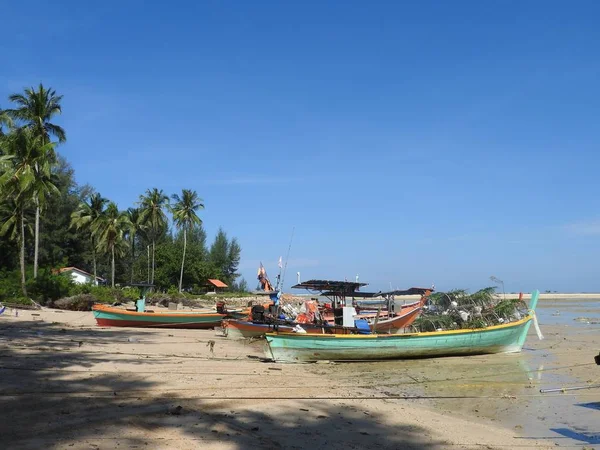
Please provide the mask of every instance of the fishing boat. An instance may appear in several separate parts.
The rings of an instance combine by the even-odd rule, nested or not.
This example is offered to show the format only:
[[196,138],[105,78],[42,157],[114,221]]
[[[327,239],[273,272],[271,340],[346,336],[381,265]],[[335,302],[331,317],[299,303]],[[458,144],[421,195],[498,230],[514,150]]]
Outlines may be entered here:
[[527,316],[517,321],[483,328],[399,334],[343,335],[276,333],[267,333],[265,351],[267,357],[277,362],[309,362],[321,360],[350,361],[397,359],[503,353],[520,352],[522,348],[532,321],[537,325],[535,311],[540,291],[533,291]]
[[222,320],[228,315],[210,311],[190,312],[179,312],[175,311],[163,312],[144,311],[142,312],[128,310],[105,305],[95,304],[92,309],[96,320],[99,326],[121,327],[135,327],[178,328],[213,328],[220,325]]
[[136,300],[136,305],[135,309],[126,309],[100,304],[93,305],[92,310],[98,326],[115,327],[172,328],[213,328],[220,325],[222,320],[228,316],[222,305],[215,310],[191,311],[173,311],[157,312],[145,309],[146,293],[154,286],[150,284],[132,284],[131,286],[140,288],[141,293],[140,299]]
[[[359,290],[368,283],[324,280],[310,280],[291,287],[295,289],[304,289],[311,293],[317,292],[321,296],[326,297],[331,302],[329,307],[322,313],[325,320],[331,323],[342,324],[344,307],[353,307],[356,311],[353,319],[363,319],[368,321],[371,331],[379,333],[395,333],[411,325],[420,314],[433,288],[426,288],[414,287],[404,290],[396,290],[385,292],[364,292]],[[418,301],[404,304],[400,306],[400,310],[396,312],[396,297],[421,295]],[[375,309],[367,309],[362,306],[367,302],[378,307]]]
[[[368,334],[372,332],[383,333],[394,333],[410,325],[419,315],[432,290],[423,288],[413,288],[403,291],[397,290],[384,293],[380,292],[375,293],[361,292],[357,289],[368,284],[355,282],[322,280],[311,280],[292,287],[319,293],[331,301],[331,306],[317,311],[315,299],[305,302],[304,312],[311,310],[309,314],[301,313],[292,320],[280,318],[277,313],[264,316],[262,312],[245,320],[224,320],[223,327],[227,336],[234,339],[258,337],[270,332],[293,332],[299,325],[302,332],[322,334]],[[378,302],[385,302],[386,309],[381,311],[381,306],[375,311],[360,309],[355,302],[356,298],[377,298],[383,298]],[[395,312],[395,296],[406,296],[408,295],[421,295],[421,299],[401,306],[398,312]],[[357,311],[344,323],[342,308],[347,303],[355,306]],[[271,284],[261,263],[258,278],[262,286],[269,288]],[[277,312],[282,309],[277,305]]]
[[376,323],[369,324],[365,319],[359,319],[354,321],[354,327],[346,327],[327,323],[317,324],[277,321],[279,322],[267,322],[244,320],[236,320],[232,319],[223,321],[223,327],[226,331],[228,337],[235,339],[258,337],[271,332],[277,332],[281,333],[288,332],[292,333],[299,325],[306,333],[329,334],[368,334],[372,332],[387,333],[401,329],[410,325],[420,313],[423,305],[420,301],[402,308],[401,312],[390,319],[382,320]]
[[299,332],[303,333],[320,334],[371,334],[371,329],[366,321],[355,322],[355,327],[348,327],[325,324],[311,324],[292,322],[256,322],[245,320],[223,320],[223,327],[226,331],[227,337],[235,339],[250,338],[256,338],[272,332],[283,333],[295,333]]

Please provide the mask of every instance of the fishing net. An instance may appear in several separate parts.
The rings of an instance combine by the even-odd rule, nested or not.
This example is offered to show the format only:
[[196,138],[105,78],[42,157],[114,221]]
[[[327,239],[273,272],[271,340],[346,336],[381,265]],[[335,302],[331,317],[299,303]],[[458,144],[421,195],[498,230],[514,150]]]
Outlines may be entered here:
[[425,332],[464,329],[476,329],[518,321],[527,315],[528,307],[521,299],[503,299],[495,293],[495,287],[489,287],[470,294],[465,290],[457,290],[432,294],[420,317],[413,322],[410,330],[414,332]]

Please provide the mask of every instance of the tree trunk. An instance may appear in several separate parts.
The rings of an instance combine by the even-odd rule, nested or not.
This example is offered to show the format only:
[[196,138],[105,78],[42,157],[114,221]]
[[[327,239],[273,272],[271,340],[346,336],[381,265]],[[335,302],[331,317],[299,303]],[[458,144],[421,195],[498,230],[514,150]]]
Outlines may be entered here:
[[97,270],[96,255],[96,251],[95,244],[93,236],[91,237],[92,249],[93,266],[94,284],[98,283],[97,282]]
[[34,256],[34,268],[33,275],[34,279],[37,278],[38,266],[38,260],[39,238],[39,230],[40,208],[39,203],[40,202],[36,201],[35,224],[35,233]]
[[147,273],[147,283],[150,283],[150,247],[148,244],[147,249],[147,264],[148,268]]
[[26,283],[25,274],[25,235],[24,216],[24,212],[21,208],[20,217],[20,259],[21,279],[22,291],[24,296],[27,297]]
[[183,229],[184,232],[183,236],[184,240],[183,251],[182,262],[180,275],[179,286],[179,293],[183,292],[182,291],[182,282],[184,270],[184,265],[186,253],[186,247],[187,241],[186,232],[186,228]]
[[115,286],[115,282],[114,284],[115,278],[115,263],[114,244],[111,249],[111,284],[113,289]]
[[134,237],[131,241],[132,254],[131,255],[131,270],[130,283],[133,284],[134,275],[134,271],[135,251],[135,239]]
[[154,284],[155,265],[155,242],[153,239],[152,244],[152,265],[151,282],[149,283]]

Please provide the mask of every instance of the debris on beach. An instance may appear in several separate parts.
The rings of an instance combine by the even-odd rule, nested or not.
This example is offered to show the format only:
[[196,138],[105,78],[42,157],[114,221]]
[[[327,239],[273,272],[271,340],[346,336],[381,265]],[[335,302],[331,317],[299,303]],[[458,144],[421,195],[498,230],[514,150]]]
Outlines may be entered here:
[[172,415],[181,415],[181,414],[183,407],[179,405],[175,407],[168,410],[167,414]]

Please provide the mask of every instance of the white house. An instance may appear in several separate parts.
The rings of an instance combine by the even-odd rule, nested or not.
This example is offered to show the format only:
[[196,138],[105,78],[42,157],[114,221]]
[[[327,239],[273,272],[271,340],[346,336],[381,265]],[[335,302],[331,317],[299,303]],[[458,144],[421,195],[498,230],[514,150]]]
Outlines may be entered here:
[[63,274],[69,274],[75,284],[87,284],[91,283],[97,286],[100,282],[104,281],[102,278],[98,277],[94,280],[94,275],[75,267],[66,267],[58,270],[58,273]]

